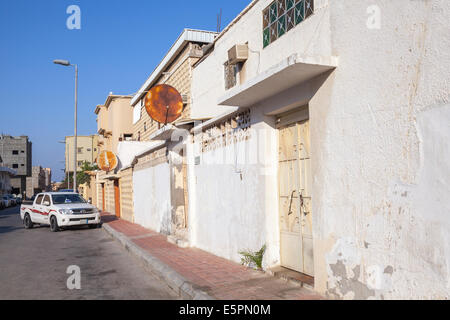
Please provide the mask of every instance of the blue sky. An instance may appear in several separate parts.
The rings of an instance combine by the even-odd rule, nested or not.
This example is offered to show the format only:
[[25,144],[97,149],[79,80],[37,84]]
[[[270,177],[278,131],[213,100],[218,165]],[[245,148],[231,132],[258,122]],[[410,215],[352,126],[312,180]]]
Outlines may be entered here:
[[[65,136],[73,135],[74,99],[74,69],[52,64],[53,59],[66,59],[79,65],[79,85],[78,130],[80,135],[94,134],[96,130],[94,107],[104,102],[109,92],[117,94],[130,94],[136,92],[163,57],[184,28],[191,28],[216,31],[217,13],[223,8],[222,28],[226,26],[251,0],[209,0],[178,1],[127,0],[0,0],[0,133],[15,135],[28,135],[33,143],[33,164],[53,168],[53,180],[63,180],[64,145],[59,143]],[[81,8],[81,30],[68,30],[65,22],[69,16],[66,12],[67,7],[74,4]]]

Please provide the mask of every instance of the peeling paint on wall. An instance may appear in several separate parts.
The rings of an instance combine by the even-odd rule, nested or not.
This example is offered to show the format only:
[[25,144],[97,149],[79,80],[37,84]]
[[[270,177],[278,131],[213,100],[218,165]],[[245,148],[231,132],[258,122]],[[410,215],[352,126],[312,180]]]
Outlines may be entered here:
[[375,299],[384,299],[383,293],[390,289],[392,283],[391,278],[394,271],[392,266],[383,267],[378,265],[366,267],[364,266],[362,256],[362,250],[366,250],[365,245],[359,246],[356,239],[352,238],[343,238],[337,241],[331,252],[327,254],[328,274],[327,293],[328,297],[336,299],[356,299],[360,300]]

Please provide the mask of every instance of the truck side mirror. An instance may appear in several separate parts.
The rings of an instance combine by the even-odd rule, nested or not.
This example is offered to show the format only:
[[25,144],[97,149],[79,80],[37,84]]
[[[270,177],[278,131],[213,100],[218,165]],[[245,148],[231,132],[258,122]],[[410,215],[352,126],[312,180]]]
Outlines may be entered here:
[[45,206],[50,206],[50,202],[48,201],[44,201],[43,204]]

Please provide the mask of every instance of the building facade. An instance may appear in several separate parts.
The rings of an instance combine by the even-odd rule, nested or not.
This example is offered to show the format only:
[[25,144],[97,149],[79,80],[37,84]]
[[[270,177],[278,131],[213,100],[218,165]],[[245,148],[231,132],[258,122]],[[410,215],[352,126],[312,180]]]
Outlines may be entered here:
[[24,194],[26,190],[26,178],[31,176],[32,166],[32,145],[27,136],[23,136],[15,137],[7,135],[0,135],[0,166],[9,168],[17,172],[17,175],[11,179],[12,193],[15,194]]
[[7,194],[11,194],[12,191],[11,178],[15,176],[17,172],[7,167],[0,167],[0,196],[2,196]]
[[50,189],[51,187],[51,182],[48,186],[46,177],[48,173],[48,171],[40,166],[33,166],[32,169],[32,173],[31,177],[27,177],[26,180],[26,197],[29,198],[38,193],[44,192]]
[[118,167],[112,172],[97,171],[95,183],[91,188],[95,187],[95,195],[92,196],[93,202],[99,209],[116,214],[117,216],[129,221],[133,221],[132,185],[131,180],[131,171],[120,171],[124,166],[123,162],[119,156],[121,151],[121,144],[133,144],[133,125],[132,121],[133,115],[133,110],[130,103],[132,97],[110,94],[107,98],[104,104],[96,107],[95,112],[97,116],[97,128],[99,136],[98,147],[99,145],[99,152],[106,151],[111,151],[118,157],[119,161]]
[[[81,171],[81,166],[82,168],[84,162],[91,164],[95,164],[99,151],[98,142],[100,138],[96,135],[92,135],[90,136],[77,136],[77,172]],[[66,174],[74,172],[74,144],[75,140],[73,136],[69,136],[65,138],[65,169]]]
[[[114,151],[120,160],[115,172],[97,173],[97,207],[164,234],[180,246],[192,246],[239,263],[244,250],[257,251],[266,246],[263,269],[281,268],[312,279],[316,291],[334,299],[448,299],[450,295],[450,202],[447,195],[450,185],[450,106],[448,97],[450,80],[447,70],[450,66],[448,22],[450,18],[450,2],[442,0],[420,1],[401,0],[384,2],[382,7],[372,1],[290,0],[253,0],[220,34],[186,29],[138,92],[129,102],[132,109],[132,141],[121,140],[115,148],[110,140],[115,126],[109,127],[108,108],[96,108],[104,149]],[[185,106],[181,118],[168,125],[157,124],[147,115],[144,105],[146,93],[157,84],[170,84],[184,96]]]
[[259,250],[265,243],[264,269],[281,266],[315,278],[315,290],[332,298],[345,299],[375,299],[450,298],[449,200],[445,193],[449,189],[450,173],[448,162],[450,134],[449,74],[441,71],[450,67],[450,57],[446,54],[450,36],[447,32],[450,10],[449,1],[389,1],[379,7],[370,1],[288,0],[254,0],[215,40],[212,48],[193,70],[192,97],[192,117],[199,118],[218,112],[214,118],[195,127],[191,133],[194,141],[189,168],[189,217],[191,245],[238,262],[243,249]]
[[[186,156],[175,151],[180,143],[172,141],[172,133],[179,129],[188,129],[192,127],[195,120],[192,116],[192,107],[191,90],[193,66],[203,57],[204,48],[212,42],[217,34],[213,32],[185,29],[176,41],[170,50],[131,101],[134,110],[133,123],[133,139],[148,145],[143,151],[135,155],[131,162],[132,170],[134,217],[135,222],[149,228],[168,235],[172,241],[187,246],[189,241],[188,234],[188,224],[189,206],[187,185]],[[165,126],[151,119],[145,108],[145,97],[148,91],[158,84],[166,84],[172,86],[182,95],[184,107],[180,118],[171,125]]]

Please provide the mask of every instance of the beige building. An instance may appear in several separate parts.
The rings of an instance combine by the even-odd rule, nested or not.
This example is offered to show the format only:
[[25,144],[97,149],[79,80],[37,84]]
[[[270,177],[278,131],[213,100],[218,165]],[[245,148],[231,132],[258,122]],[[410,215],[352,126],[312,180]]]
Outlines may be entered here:
[[[96,160],[99,150],[98,144],[99,138],[97,135],[93,135],[89,136],[77,136],[77,172],[79,172],[84,162],[88,162],[90,164],[95,164]],[[69,171],[70,173],[74,172],[74,141],[75,141],[73,136],[69,136],[65,138],[65,161],[66,175]]]
[[[114,95],[110,94],[107,98],[104,104],[96,107],[95,112],[97,116],[97,122],[99,138],[98,143],[99,152],[106,151],[110,151],[117,155],[120,149],[119,145],[123,142],[131,142],[133,134],[133,125],[132,121],[133,115],[133,110],[130,103],[132,97],[128,96]],[[95,192],[92,192],[92,201],[100,210],[112,213],[129,221],[133,221],[132,185],[131,182],[131,170],[119,172],[122,166],[119,160],[119,166],[112,172],[97,171],[96,176],[95,184],[91,183],[91,188],[95,185]],[[87,195],[90,192],[86,191]]]
[[84,183],[79,185],[78,190],[81,196],[85,199],[91,202],[92,204],[97,205],[97,193],[96,182],[97,172],[91,171],[90,172],[86,172],[89,176],[89,182]]
[[130,105],[131,97],[127,96],[116,95],[110,94],[103,105],[98,105],[95,110],[95,114],[97,115],[97,127],[99,136],[98,145],[100,151],[110,151],[117,153],[118,144],[122,141],[128,141],[132,140],[133,131],[132,120],[133,116],[132,109]]

